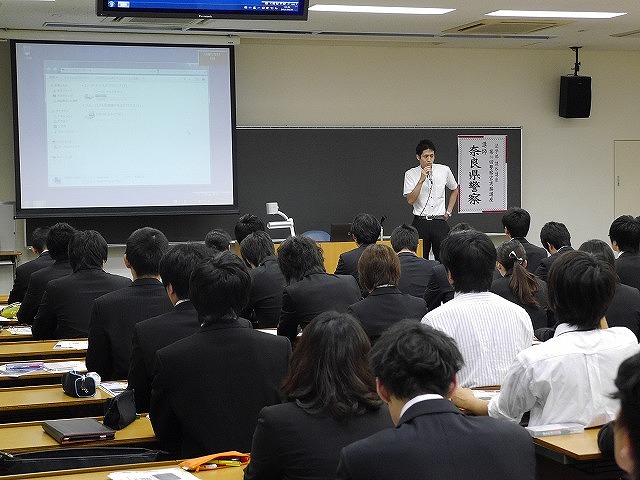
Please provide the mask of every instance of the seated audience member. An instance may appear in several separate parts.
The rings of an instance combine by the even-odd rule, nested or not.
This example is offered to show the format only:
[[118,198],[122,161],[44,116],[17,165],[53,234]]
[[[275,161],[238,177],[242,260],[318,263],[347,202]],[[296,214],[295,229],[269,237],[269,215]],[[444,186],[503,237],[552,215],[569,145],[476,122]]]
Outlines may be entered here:
[[629,329],[622,327],[602,328],[603,317],[614,295],[616,280],[615,272],[611,266],[584,252],[574,251],[563,255],[555,261],[549,274],[548,289],[549,304],[561,324],[557,327],[554,338],[520,352],[510,368],[501,386],[501,392],[489,402],[475,398],[470,389],[459,389],[454,398],[457,405],[476,415],[487,415],[519,422],[525,412],[530,412],[529,426],[534,426],[558,423],[578,423],[587,427],[602,425],[614,417],[618,403],[608,395],[614,390],[614,375],[623,360],[639,351],[637,338]]
[[286,239],[280,246],[278,250],[278,262],[285,279],[286,284],[283,295],[282,309],[278,326],[278,335],[285,335],[293,342],[298,334],[298,325],[303,329],[320,313],[333,310],[344,312],[348,306],[358,301],[361,297],[360,289],[354,277],[350,275],[327,274],[325,270],[322,250],[315,241],[307,237],[299,236],[294,236]]
[[49,229],[47,236],[47,247],[50,255],[54,262],[50,265],[31,274],[27,291],[17,313],[17,317],[20,323],[28,324],[32,324],[39,307],[45,288],[50,280],[63,277],[72,273],[72,269],[69,263],[68,254],[68,244],[75,233],[75,229],[66,223],[57,223]]
[[401,292],[396,286],[400,276],[400,262],[397,255],[388,246],[380,244],[374,244],[367,247],[360,258],[358,268],[361,285],[369,295],[367,297],[349,306],[348,312],[352,314],[359,320],[372,343],[376,341],[380,334],[391,325],[403,319],[414,319],[418,322],[427,312],[425,300]]
[[[605,314],[607,325],[611,327],[616,326],[626,327],[630,329],[640,341],[640,292],[636,288],[622,284],[617,279],[614,296]],[[615,269],[615,260],[613,252],[610,246],[601,240],[594,239],[583,243],[578,249],[592,255],[597,259],[605,262]],[[553,327],[535,330],[536,337],[540,340],[545,341],[553,337],[558,323],[556,323]]]
[[168,450],[184,458],[231,450],[250,452],[252,437],[260,410],[265,406],[281,403],[279,388],[288,371],[291,346],[288,339],[246,328],[237,317],[248,301],[250,289],[250,276],[241,259],[229,252],[222,252],[198,264],[190,276],[190,297],[202,326],[197,332],[159,350],[156,356],[150,408],[150,417],[155,434]]
[[530,317],[534,329],[548,327],[547,310],[547,296],[546,283],[527,270],[527,254],[522,244],[517,240],[510,240],[500,245],[497,249],[497,258],[496,267],[502,277],[493,280],[490,291],[524,308]]
[[46,287],[32,327],[33,339],[58,339],[87,337],[93,303],[95,299],[105,294],[125,287],[131,284],[131,280],[122,276],[110,274],[103,270],[103,266],[107,259],[108,249],[106,241],[96,230],[77,231],[69,242],[69,260],[73,273],[67,276],[49,281]]
[[219,229],[213,229],[206,234],[204,242],[206,247],[211,249],[215,253],[227,250],[230,250],[231,238],[229,234],[225,230]]
[[360,213],[354,218],[351,228],[351,234],[354,241],[357,245],[357,248],[343,253],[339,256],[338,264],[334,273],[338,275],[353,275],[358,282],[358,261],[364,250],[368,245],[375,244],[380,236],[381,226],[378,220],[372,215],[365,213]]
[[631,286],[640,290],[640,221],[630,215],[624,215],[615,219],[610,227],[609,234],[612,247],[619,255],[615,262],[615,268],[618,276],[623,284]]
[[394,229],[390,237],[390,241],[393,249],[398,256],[401,266],[400,279],[397,286],[400,291],[407,294],[422,298],[424,295],[429,281],[433,274],[434,268],[440,262],[423,258],[417,255],[417,250],[419,242],[419,235],[416,229],[412,226],[406,224],[402,224]]
[[245,480],[262,479],[334,479],[340,451],[344,446],[384,429],[393,426],[387,408],[381,408],[382,402],[376,393],[375,380],[367,365],[366,358],[371,346],[358,321],[348,315],[335,312],[324,312],[311,322],[298,343],[291,359],[291,370],[283,385],[283,393],[288,403],[266,407],[260,413],[252,444],[251,461],[245,471]]
[[189,279],[193,270],[199,262],[211,256],[211,251],[203,245],[192,243],[174,245],[161,258],[158,271],[173,309],[167,313],[135,323],[132,342],[130,367],[128,375],[128,388],[135,390],[136,411],[148,413],[151,394],[151,383],[153,378],[155,355],[158,350],[196,332],[200,327],[197,313],[189,297]]
[[249,302],[242,315],[253,323],[256,328],[276,328],[280,317],[285,280],[278,264],[272,239],[266,232],[259,231],[251,234],[244,238],[240,245],[240,253],[250,269],[251,280],[251,289]]
[[379,395],[388,406],[396,428],[384,430],[344,448],[341,453],[336,478],[342,480],[385,480],[390,478],[407,480],[440,479],[474,480],[479,479],[506,480],[533,480],[535,476],[535,460],[533,443],[525,429],[515,424],[483,417],[466,416],[448,400],[456,386],[456,373],[464,362],[454,340],[445,334],[427,326],[405,321],[394,325],[382,335],[370,353],[370,363],[374,374]]
[[38,257],[27,262],[20,264],[16,269],[14,283],[9,295],[8,303],[22,302],[27,290],[30,278],[33,273],[52,264],[53,260],[48,251],[46,241],[49,230],[49,227],[41,227],[34,229],[32,234],[30,250]]
[[516,240],[520,242],[526,253],[527,262],[526,269],[528,272],[534,273],[542,260],[547,257],[547,251],[543,248],[537,246],[528,242],[525,238],[529,231],[531,218],[529,213],[523,208],[513,207],[508,209],[502,218],[502,223],[504,228],[504,232],[509,240]]
[[545,224],[542,228],[540,234],[541,243],[550,254],[550,256],[543,258],[534,273],[542,280],[546,282],[549,271],[552,264],[557,259],[563,254],[573,250],[571,246],[570,238],[570,234],[566,226],[558,222],[552,221]]
[[530,317],[523,308],[489,291],[496,262],[496,251],[492,241],[486,234],[473,230],[467,230],[451,234],[445,238],[441,245],[440,258],[447,271],[451,283],[456,292],[454,299],[427,313],[421,321],[450,335],[456,340],[466,362],[458,374],[459,385],[471,387],[500,385],[516,354],[532,344],[533,330]]
[[250,214],[246,214],[240,217],[234,228],[234,232],[237,246],[239,245],[245,237],[254,232],[259,231],[266,231],[266,227],[264,221],[256,215]]
[[131,272],[133,283],[121,289],[112,292],[95,299],[89,324],[88,345],[86,364],[88,370],[97,372],[103,380],[117,380],[127,378],[131,353],[131,344],[135,323],[171,311],[171,303],[161,282],[158,271],[160,259],[169,246],[166,236],[159,230],[149,227],[144,227],[134,231],[127,239],[125,249],[124,264]]

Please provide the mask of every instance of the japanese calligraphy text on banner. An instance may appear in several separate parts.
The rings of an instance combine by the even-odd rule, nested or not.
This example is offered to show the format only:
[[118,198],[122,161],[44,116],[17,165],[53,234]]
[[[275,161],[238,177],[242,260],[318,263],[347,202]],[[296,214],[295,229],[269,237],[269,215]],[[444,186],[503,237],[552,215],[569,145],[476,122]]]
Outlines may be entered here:
[[459,213],[476,213],[506,211],[507,207],[507,135],[480,135],[478,136],[458,136],[458,158]]

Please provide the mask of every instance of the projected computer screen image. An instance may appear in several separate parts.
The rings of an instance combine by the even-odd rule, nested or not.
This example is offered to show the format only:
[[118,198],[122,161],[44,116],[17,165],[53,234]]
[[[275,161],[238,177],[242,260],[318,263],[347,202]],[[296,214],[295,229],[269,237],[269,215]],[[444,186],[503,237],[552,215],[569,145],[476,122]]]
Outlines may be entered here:
[[237,210],[234,180],[234,153],[235,108],[233,82],[233,47],[174,46],[22,42],[14,41],[12,47],[16,140],[16,180],[19,216],[109,214],[123,211],[140,214]]

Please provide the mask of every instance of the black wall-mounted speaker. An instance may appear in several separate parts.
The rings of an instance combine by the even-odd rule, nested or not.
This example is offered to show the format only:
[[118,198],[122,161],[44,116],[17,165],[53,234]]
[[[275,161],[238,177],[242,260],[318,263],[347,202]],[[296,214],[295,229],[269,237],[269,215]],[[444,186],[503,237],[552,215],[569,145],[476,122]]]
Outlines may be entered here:
[[559,116],[566,118],[587,118],[590,116],[591,102],[591,77],[581,76],[562,76],[560,85]]

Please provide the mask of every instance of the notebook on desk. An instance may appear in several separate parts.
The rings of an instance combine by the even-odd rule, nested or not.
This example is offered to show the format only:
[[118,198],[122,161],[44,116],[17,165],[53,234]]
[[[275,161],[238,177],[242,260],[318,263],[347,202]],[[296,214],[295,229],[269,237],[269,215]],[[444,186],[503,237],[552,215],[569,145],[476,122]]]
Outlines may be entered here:
[[81,442],[88,442],[115,439],[115,430],[105,426],[93,418],[81,418],[79,419],[68,419],[48,420],[42,423],[43,430],[55,439],[61,444],[65,444]]

